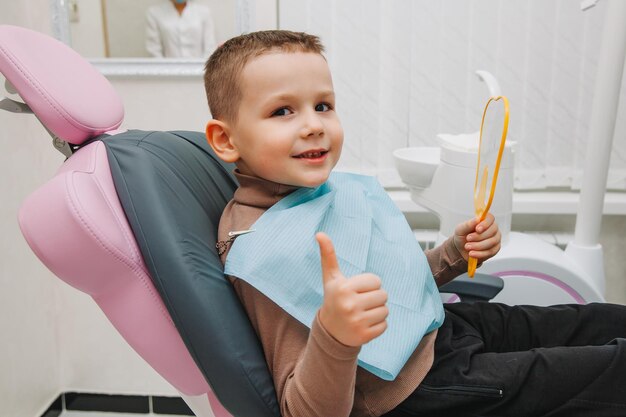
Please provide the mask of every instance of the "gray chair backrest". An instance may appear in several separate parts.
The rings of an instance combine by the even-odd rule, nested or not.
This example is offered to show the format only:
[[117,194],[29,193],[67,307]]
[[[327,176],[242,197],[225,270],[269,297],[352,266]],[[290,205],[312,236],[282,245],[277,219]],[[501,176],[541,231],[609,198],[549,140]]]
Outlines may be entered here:
[[217,158],[207,143],[204,134],[197,132],[152,132],[135,130],[104,138],[112,174],[118,195],[155,286],[159,292],[185,344],[219,400],[233,416],[278,417],[280,413],[272,380],[265,361],[260,343],[232,286],[224,275],[222,265],[215,248],[219,220],[226,203],[231,199],[237,184],[232,172],[234,166],[226,164]]

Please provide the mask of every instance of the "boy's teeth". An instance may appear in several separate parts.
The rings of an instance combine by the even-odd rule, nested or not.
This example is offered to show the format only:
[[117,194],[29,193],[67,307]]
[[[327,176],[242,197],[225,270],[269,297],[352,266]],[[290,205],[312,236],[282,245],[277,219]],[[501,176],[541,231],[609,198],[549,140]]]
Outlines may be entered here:
[[321,156],[322,154],[322,152],[310,152],[308,153],[304,153],[300,155],[300,157],[305,158],[316,158]]

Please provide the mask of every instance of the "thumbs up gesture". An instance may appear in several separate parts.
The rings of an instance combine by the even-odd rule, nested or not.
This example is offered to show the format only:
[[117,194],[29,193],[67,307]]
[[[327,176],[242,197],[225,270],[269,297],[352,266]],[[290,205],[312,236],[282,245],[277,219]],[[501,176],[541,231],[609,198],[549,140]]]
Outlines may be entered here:
[[337,340],[345,345],[352,346],[360,346],[381,335],[387,328],[386,318],[388,314],[388,309],[386,305],[387,297],[386,291],[381,288],[381,279],[376,275],[368,273],[356,275],[348,279],[341,273],[331,239],[325,233],[317,233],[316,236],[320,249],[322,275],[324,290],[324,300],[319,312],[319,318],[324,328]]

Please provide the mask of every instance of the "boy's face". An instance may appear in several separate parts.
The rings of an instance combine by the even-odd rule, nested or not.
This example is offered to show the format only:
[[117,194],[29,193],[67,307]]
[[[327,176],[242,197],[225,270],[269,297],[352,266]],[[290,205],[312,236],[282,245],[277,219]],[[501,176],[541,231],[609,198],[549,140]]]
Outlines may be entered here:
[[246,64],[241,74],[241,90],[243,94],[239,107],[237,121],[230,125],[230,141],[237,151],[239,158],[236,163],[242,173],[259,177],[278,183],[297,186],[314,187],[324,183],[340,157],[343,140],[343,130],[335,110],[335,99],[331,76],[326,60],[320,55],[315,53],[293,52],[273,52],[256,57]]

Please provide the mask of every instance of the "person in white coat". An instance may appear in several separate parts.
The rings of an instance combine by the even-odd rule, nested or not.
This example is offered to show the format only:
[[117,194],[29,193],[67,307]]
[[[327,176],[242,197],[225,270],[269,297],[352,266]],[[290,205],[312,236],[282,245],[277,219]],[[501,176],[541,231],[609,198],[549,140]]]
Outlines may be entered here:
[[148,10],[146,16],[147,20],[146,35],[146,48],[149,54],[154,57],[181,58],[207,58],[216,48],[215,30],[211,12],[208,6],[185,0],[169,0],[161,4],[151,6]]

